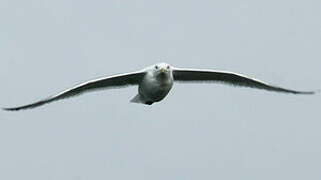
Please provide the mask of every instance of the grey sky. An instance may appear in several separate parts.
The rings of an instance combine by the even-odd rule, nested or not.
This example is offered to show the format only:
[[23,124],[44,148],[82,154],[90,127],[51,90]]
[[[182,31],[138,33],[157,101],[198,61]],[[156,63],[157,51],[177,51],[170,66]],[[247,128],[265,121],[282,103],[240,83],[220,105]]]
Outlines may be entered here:
[[[57,102],[32,110],[17,112],[0,112],[0,179],[11,180],[29,179],[36,180],[50,179],[54,180],[131,179],[175,180],[198,179],[246,180],[253,179],[267,180],[302,179],[316,180],[320,178],[321,158],[321,96],[297,96],[212,84],[175,84],[165,101],[149,106],[128,103],[137,92],[135,87],[91,93],[67,100]],[[249,75],[273,84],[300,90],[312,90],[321,88],[321,20],[321,0],[222,1],[182,1],[174,0],[152,1],[143,0],[137,1],[96,0],[90,1],[62,0],[0,0],[0,58],[1,106],[13,106],[32,102],[89,79],[112,74],[136,70],[160,61],[164,61],[178,67],[210,68],[228,70]]]

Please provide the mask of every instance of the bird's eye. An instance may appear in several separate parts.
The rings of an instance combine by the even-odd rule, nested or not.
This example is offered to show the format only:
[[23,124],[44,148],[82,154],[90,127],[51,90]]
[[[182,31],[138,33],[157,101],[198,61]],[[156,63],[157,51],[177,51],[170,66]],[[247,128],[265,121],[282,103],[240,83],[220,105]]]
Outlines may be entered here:
[[170,69],[170,66],[168,64],[167,69]]
[[156,64],[155,67],[155,69],[158,69],[159,68]]

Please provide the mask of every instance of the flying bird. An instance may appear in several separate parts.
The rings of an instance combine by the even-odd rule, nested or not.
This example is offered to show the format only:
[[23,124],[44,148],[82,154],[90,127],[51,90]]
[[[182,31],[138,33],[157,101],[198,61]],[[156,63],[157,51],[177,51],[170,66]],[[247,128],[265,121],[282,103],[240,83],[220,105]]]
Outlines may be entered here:
[[147,105],[151,105],[164,99],[172,88],[174,82],[204,82],[223,83],[236,86],[253,88],[284,93],[299,94],[314,94],[314,91],[298,91],[270,85],[262,81],[239,74],[233,72],[212,70],[200,69],[192,69],[176,68],[166,63],[158,63],[139,71],[128,73],[109,76],[88,81],[54,95],[36,102],[22,106],[7,108],[3,108],[4,110],[13,111],[34,108],[54,101],[63,99],[82,94],[86,92],[118,87],[124,87],[132,85],[138,85],[138,94],[130,101],[134,103],[139,103]]

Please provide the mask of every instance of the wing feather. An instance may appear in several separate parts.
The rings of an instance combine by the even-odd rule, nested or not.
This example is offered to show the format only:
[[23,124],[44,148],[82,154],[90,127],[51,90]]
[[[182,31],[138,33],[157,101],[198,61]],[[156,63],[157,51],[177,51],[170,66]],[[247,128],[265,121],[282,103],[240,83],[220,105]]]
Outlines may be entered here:
[[180,81],[184,82],[195,81],[193,82],[202,81],[210,81],[224,83],[237,86],[254,88],[266,90],[271,91],[287,93],[298,94],[313,94],[316,92],[310,91],[298,91],[284,88],[276,86],[270,85],[262,81],[247,77],[243,75],[234,73],[233,72],[223,71],[208,70],[192,69],[185,69],[175,68],[173,71],[173,76],[175,81]]
[[41,100],[34,103],[29,104],[22,106],[10,108],[2,108],[5,110],[11,111],[15,111],[24,109],[33,108],[58,100],[68,98],[74,96],[79,95],[86,92],[105,89],[108,88],[125,87],[123,86],[135,85],[139,84],[145,72],[141,71],[137,72],[122,74],[91,80],[83,83],[71,88],[61,92],[58,94]]

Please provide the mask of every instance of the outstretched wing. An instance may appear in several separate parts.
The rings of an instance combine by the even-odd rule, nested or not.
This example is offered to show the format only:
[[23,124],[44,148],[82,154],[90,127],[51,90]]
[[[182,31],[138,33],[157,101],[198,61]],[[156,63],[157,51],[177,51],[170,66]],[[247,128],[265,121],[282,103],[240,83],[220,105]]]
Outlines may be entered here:
[[22,106],[10,108],[2,108],[5,110],[11,111],[15,111],[24,109],[33,108],[58,100],[71,97],[77,95],[79,95],[85,92],[93,91],[107,88],[124,87],[122,86],[136,85],[140,82],[145,72],[141,71],[142,72],[137,72],[122,74],[105,77],[88,81],[66,90],[58,94],[44,99],[34,103]]
[[310,91],[298,91],[279,87],[270,85],[264,82],[238,74],[231,72],[221,71],[209,70],[187,69],[174,68],[173,71],[173,76],[175,81],[187,81],[185,82],[192,81],[208,81],[219,82],[237,86],[247,87],[279,92],[297,94],[313,94],[316,92]]

